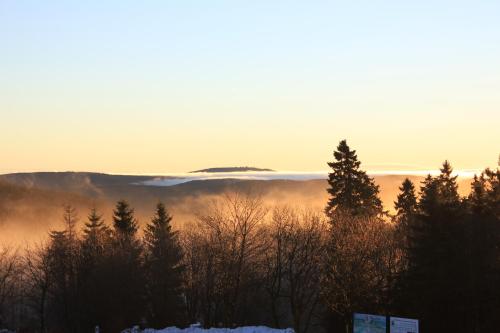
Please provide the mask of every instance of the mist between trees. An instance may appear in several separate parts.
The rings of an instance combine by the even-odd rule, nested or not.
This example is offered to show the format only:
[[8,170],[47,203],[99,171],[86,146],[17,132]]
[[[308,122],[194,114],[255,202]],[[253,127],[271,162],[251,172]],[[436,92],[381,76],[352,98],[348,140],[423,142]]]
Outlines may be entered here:
[[20,332],[90,332],[98,324],[103,332],[117,332],[137,324],[156,328],[200,322],[206,327],[230,327],[246,325],[265,325],[278,328],[293,327],[296,332],[351,332],[353,311],[418,318],[423,332],[495,332],[500,325],[500,171],[487,169],[473,180],[468,197],[458,195],[456,179],[448,162],[443,163],[440,175],[426,178],[419,188],[408,179],[401,184],[393,216],[382,209],[378,186],[361,168],[355,151],[342,141],[334,152],[328,188],[329,199],[324,211],[300,210],[285,204],[271,207],[258,197],[240,193],[228,193],[209,204],[197,218],[180,230],[172,230],[172,217],[163,203],[158,203],[152,218],[141,233],[132,207],[124,200],[117,202],[109,224],[95,208],[82,218],[72,206],[65,206],[63,214],[64,230],[51,230],[48,240],[27,249],[2,248],[0,255],[0,328],[16,329]]

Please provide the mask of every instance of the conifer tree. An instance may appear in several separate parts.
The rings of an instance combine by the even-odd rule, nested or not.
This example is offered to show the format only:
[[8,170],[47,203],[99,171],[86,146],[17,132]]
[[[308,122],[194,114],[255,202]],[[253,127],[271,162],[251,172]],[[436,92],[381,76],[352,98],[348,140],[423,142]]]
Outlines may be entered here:
[[397,197],[397,201],[395,203],[396,215],[396,219],[398,223],[403,225],[407,225],[410,219],[416,214],[417,206],[417,200],[415,192],[415,188],[413,182],[409,179],[407,177],[399,188],[400,192]]
[[460,199],[458,192],[457,176],[452,176],[453,169],[450,163],[446,160],[443,164],[440,170],[440,174],[437,179],[439,186],[439,198],[441,204],[452,205],[456,205],[459,203]]
[[182,317],[183,303],[181,295],[182,271],[182,250],[178,240],[177,233],[172,231],[171,223],[172,218],[168,213],[165,207],[162,203],[158,203],[156,209],[156,213],[149,224],[146,226],[144,239],[145,249],[145,266],[147,277],[147,294],[149,302],[149,323],[155,327],[162,327],[182,324]]
[[413,182],[409,179],[407,177],[399,188],[400,192],[397,197],[397,200],[393,203],[397,214],[393,217],[396,224],[396,231],[395,235],[398,239],[400,243],[400,247],[401,251],[405,251],[408,244],[408,240],[410,236],[411,227],[414,222],[417,211],[417,198],[415,192],[415,188]]
[[113,218],[115,233],[117,237],[122,237],[126,240],[130,240],[135,237],[136,233],[138,229],[137,222],[134,216],[134,211],[125,200],[121,200],[117,202],[117,203],[115,208]]
[[342,140],[334,153],[334,161],[327,164],[333,170],[329,174],[328,181],[329,187],[327,190],[330,196],[325,212],[330,216],[338,212],[348,213],[354,215],[376,215],[382,213],[382,203],[378,196],[379,190],[373,179],[368,176],[365,171],[360,169],[360,161],[357,160],[356,150],[351,150],[347,144],[346,140]]
[[82,248],[85,259],[92,261],[99,259],[99,256],[103,256],[104,249],[106,245],[108,245],[110,237],[110,229],[106,226],[102,217],[95,208],[92,208],[88,216],[88,222],[85,223],[85,227],[83,231],[83,241]]
[[498,219],[500,219],[500,167],[495,170],[487,168],[487,169],[483,171],[482,176],[484,180],[485,196],[486,205],[488,210]]
[[438,188],[438,181],[429,174],[428,174],[422,183],[420,190],[420,198],[418,202],[418,209],[420,214],[428,214],[433,211],[438,204],[438,195],[439,197]]
[[460,197],[458,191],[457,176],[452,176],[453,169],[448,161],[445,161],[440,169],[440,173],[436,178],[429,175],[426,177],[422,184],[420,195],[419,208],[421,213],[426,214],[430,214],[435,209],[442,206],[458,209],[460,205]]
[[484,172],[480,176],[474,175],[473,179],[471,183],[471,191],[467,199],[469,206],[470,210],[475,213],[482,213],[486,209],[487,205],[487,193],[484,175]]
[[[469,243],[464,228],[465,213],[457,189],[456,176],[452,176],[452,167],[446,160],[437,178],[428,175],[422,184],[420,198],[415,222],[411,224],[409,243],[406,261],[408,265],[405,279],[408,305],[413,305],[410,311],[421,318],[425,325],[425,331],[457,330],[460,326],[446,326],[446,323],[452,320],[452,313],[457,313],[464,302],[463,295],[467,277],[464,273],[465,259],[467,255],[467,249],[465,245]],[[446,314],[438,314],[441,308],[447,308]]]
[[83,232],[82,247],[82,254],[80,264],[79,276],[81,283],[81,294],[78,299],[81,304],[82,318],[80,325],[86,330],[90,330],[98,323],[105,326],[107,320],[110,316],[107,304],[111,302],[112,296],[108,294],[110,289],[108,286],[113,275],[109,271],[108,266],[110,254],[111,238],[111,233],[101,216],[94,207],[92,208],[87,218]]
[[51,231],[49,235],[50,237],[50,241],[48,249],[49,263],[49,269],[52,285],[50,291],[50,304],[58,315],[56,318],[56,322],[60,329],[68,329],[70,312],[69,303],[70,300],[68,296],[70,292],[70,262],[67,232],[65,231]]
[[91,211],[88,216],[88,220],[85,224],[84,234],[89,238],[94,237],[98,234],[99,231],[106,229],[104,222],[101,215],[99,215],[95,207],[91,209]]
[[73,243],[75,243],[76,237],[77,239],[76,228],[76,223],[78,222],[78,218],[76,210],[73,206],[72,206],[68,204],[64,206],[64,210],[63,217],[64,223],[66,227],[66,233],[69,240]]
[[108,330],[113,331],[139,323],[144,313],[144,277],[141,257],[142,255],[142,246],[137,236],[138,226],[137,221],[134,215],[134,211],[125,200],[119,200],[113,212],[113,249],[109,264],[116,278],[113,285],[110,288],[110,294],[113,295],[112,301],[116,309],[117,315],[113,319],[113,325]]
[[[322,292],[329,297],[328,301],[332,323],[337,323],[332,326],[332,330],[350,328],[351,312],[360,309],[361,301],[372,304],[377,303],[376,298],[367,291],[378,289],[374,284],[384,279],[375,279],[358,271],[362,265],[371,265],[373,260],[382,262],[383,251],[364,253],[367,248],[374,249],[377,241],[376,235],[380,236],[384,233],[379,228],[383,225],[380,216],[383,212],[382,203],[378,196],[379,190],[373,179],[362,170],[355,151],[350,149],[346,141],[342,140],[334,153],[334,161],[327,164],[333,171],[329,173],[328,182],[329,186],[327,190],[330,196],[325,211],[330,220],[330,232],[326,247],[326,254],[324,262],[325,281]],[[380,231],[374,234],[370,232],[376,229]],[[375,272],[376,268],[370,268],[370,272]],[[364,297],[359,297],[361,289]],[[353,242],[346,247],[346,242]]]
[[53,309],[57,314],[56,321],[59,326],[58,329],[68,332],[74,332],[76,329],[79,312],[77,299],[79,286],[78,275],[78,262],[80,253],[79,240],[76,233],[76,224],[78,220],[77,214],[75,208],[70,205],[63,206],[63,221],[66,229],[59,231],[50,231],[50,241],[48,250],[49,262],[49,270],[53,282],[51,290],[52,302]]

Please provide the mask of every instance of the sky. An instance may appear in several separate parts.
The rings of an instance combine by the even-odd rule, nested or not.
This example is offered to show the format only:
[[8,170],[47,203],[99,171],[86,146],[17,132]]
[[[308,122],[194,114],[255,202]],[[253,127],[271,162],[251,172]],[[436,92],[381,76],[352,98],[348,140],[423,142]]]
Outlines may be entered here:
[[347,140],[367,169],[434,169],[448,158],[456,169],[478,169],[497,164],[500,148],[500,1],[271,1],[201,1],[44,1],[0,0],[0,173],[27,171],[94,171],[116,173],[157,173],[180,172],[218,166],[252,166],[282,170],[323,171],[340,139]]

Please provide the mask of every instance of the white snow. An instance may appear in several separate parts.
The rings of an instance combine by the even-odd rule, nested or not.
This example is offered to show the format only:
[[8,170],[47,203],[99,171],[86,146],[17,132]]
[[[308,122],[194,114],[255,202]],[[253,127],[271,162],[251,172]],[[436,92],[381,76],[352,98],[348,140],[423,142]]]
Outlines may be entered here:
[[170,327],[163,329],[158,330],[152,329],[146,329],[141,331],[136,327],[122,331],[122,333],[294,333],[293,329],[274,329],[262,326],[255,326],[241,327],[232,329],[226,328],[216,328],[204,329],[195,324],[188,328],[182,329],[175,327]]

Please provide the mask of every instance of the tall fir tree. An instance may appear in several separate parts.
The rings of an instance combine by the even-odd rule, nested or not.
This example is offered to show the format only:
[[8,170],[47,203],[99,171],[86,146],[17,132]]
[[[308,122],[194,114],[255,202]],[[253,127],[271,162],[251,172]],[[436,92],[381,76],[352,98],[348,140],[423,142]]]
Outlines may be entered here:
[[[331,330],[351,328],[351,310],[360,309],[359,294],[353,291],[370,290],[378,288],[373,286],[374,279],[369,278],[365,279],[366,275],[354,273],[353,268],[359,269],[360,265],[367,264],[378,255],[368,254],[363,261],[358,259],[358,254],[364,250],[358,247],[359,251],[352,251],[352,247],[361,246],[360,237],[368,236],[373,241],[368,230],[372,230],[382,223],[380,216],[383,214],[382,202],[378,196],[379,188],[371,178],[361,168],[355,150],[351,150],[346,141],[342,139],[334,152],[334,161],[327,164],[332,169],[328,177],[328,188],[329,198],[325,211],[329,218],[330,226],[330,231],[326,246],[326,254],[324,262],[325,281],[323,287],[325,295],[330,299],[327,304],[334,300],[329,306],[330,311],[328,315],[332,325]],[[376,304],[375,297],[368,296],[369,292],[365,292],[363,296],[365,303]],[[350,252],[346,250],[344,241],[347,239],[359,241],[349,246]],[[354,281],[349,275],[356,276]]]
[[113,250],[109,264],[117,278],[115,279],[114,284],[110,287],[110,291],[117,314],[108,328],[109,331],[116,331],[121,328],[134,326],[141,321],[145,310],[144,297],[145,293],[144,280],[144,274],[142,264],[142,245],[137,235],[138,227],[138,223],[134,215],[134,211],[125,200],[119,200],[113,212]]
[[114,272],[110,272],[109,264],[111,244],[111,231],[106,225],[102,217],[93,207],[87,217],[88,221],[85,224],[82,241],[82,253],[80,263],[79,278],[81,282],[81,293],[78,299],[81,304],[81,326],[86,331],[90,331],[98,323],[102,326],[106,327],[106,323],[111,316],[108,304],[112,304],[113,295],[108,292],[113,289],[109,287]]
[[451,165],[448,161],[445,161],[440,170],[440,174],[436,177],[432,177],[429,173],[422,183],[420,191],[420,199],[418,204],[419,212],[423,214],[430,214],[433,210],[442,206],[446,206],[449,208],[459,208],[460,204],[460,197],[458,191],[457,176],[452,176],[453,169]]
[[439,198],[441,204],[445,204],[451,206],[455,206],[459,203],[460,199],[458,192],[457,176],[452,176],[453,169],[450,163],[446,160],[443,164],[440,170],[440,174],[437,178],[439,189]]
[[342,140],[333,154],[335,160],[327,164],[332,170],[328,177],[328,182],[329,186],[327,190],[330,196],[329,200],[325,209],[327,215],[332,216],[336,213],[348,213],[352,215],[376,215],[382,213],[383,210],[381,201],[378,196],[379,190],[373,179],[368,176],[365,171],[360,169],[360,162],[357,157],[355,150],[351,150],[347,144],[346,140]]
[[165,327],[171,325],[179,325],[183,324],[183,303],[181,285],[182,287],[182,274],[183,268],[181,264],[182,256],[182,250],[178,240],[177,232],[172,231],[171,222],[172,218],[162,203],[158,203],[156,207],[156,213],[149,224],[146,226],[144,239],[145,249],[145,264],[147,293],[149,304],[148,320],[150,325],[157,328]]
[[487,196],[486,181],[483,172],[480,176],[474,175],[473,179],[471,183],[471,190],[468,196],[467,200],[470,210],[475,213],[482,213],[487,207]]
[[80,245],[76,230],[76,225],[78,221],[77,213],[75,208],[69,204],[63,206],[63,221],[65,228],[63,231],[50,231],[50,241],[48,250],[50,275],[52,280],[51,297],[53,309],[56,314],[55,321],[58,325],[58,329],[67,332],[76,332],[78,319],[80,315],[79,304],[77,301],[80,285],[78,277],[78,264],[80,253]]
[[487,169],[483,171],[482,176],[484,180],[485,196],[485,200],[487,204],[487,209],[498,219],[500,219],[500,167],[495,170],[487,168]]
[[473,320],[469,320],[476,332],[494,332],[500,324],[498,314],[500,310],[500,291],[497,286],[500,279],[500,253],[499,249],[500,239],[500,217],[498,209],[500,205],[500,193],[498,183],[499,170],[486,169],[479,176],[475,175],[471,184],[471,191],[466,201],[468,211],[464,231],[467,237],[467,255],[464,259],[464,270],[469,273],[465,286],[469,316]]
[[435,209],[438,204],[439,200],[438,183],[436,179],[429,174],[428,174],[422,183],[420,190],[420,198],[418,202],[418,210],[420,214],[429,214]]
[[83,239],[83,244],[84,252],[89,255],[96,257],[103,254],[104,248],[109,241],[110,235],[110,229],[106,226],[102,217],[97,211],[96,208],[92,208],[88,216],[88,222],[85,223],[85,227],[83,231],[84,234]]
[[113,212],[113,218],[115,234],[118,237],[122,237],[126,239],[124,240],[129,240],[135,237],[137,232],[138,228],[137,222],[134,216],[134,210],[130,206],[127,201],[123,200],[117,201],[117,203],[115,208]]
[[58,329],[62,331],[71,330],[71,311],[69,294],[71,290],[70,275],[71,277],[71,262],[68,239],[66,230],[61,231],[50,231],[50,241],[48,249],[50,280],[51,278],[50,299],[49,303],[51,308],[56,314],[54,322]]
[[396,211],[396,220],[399,224],[404,226],[408,224],[409,220],[416,214],[417,208],[417,198],[415,192],[415,187],[413,183],[410,179],[406,178],[402,184],[399,188],[400,192],[397,197],[397,199],[394,203],[394,207]]
[[415,220],[417,209],[417,198],[415,192],[415,187],[413,183],[410,179],[406,178],[399,188],[400,192],[397,197],[397,199],[394,203],[394,207],[396,211],[394,218],[394,222],[396,223],[396,235],[399,239],[402,251],[406,251],[406,249],[410,235],[410,229]]
[[408,266],[403,278],[405,285],[404,289],[406,294],[405,302],[407,306],[408,315],[413,315],[423,320],[422,329],[429,331],[443,331],[450,330],[462,332],[460,325],[454,325],[448,324],[464,304],[464,286],[466,279],[464,269],[467,252],[466,246],[467,242],[464,230],[464,213],[456,181],[456,177],[452,176],[452,169],[450,163],[444,162],[440,175],[433,177],[428,175],[422,184],[418,209],[415,222],[411,224],[409,243],[405,260]]

